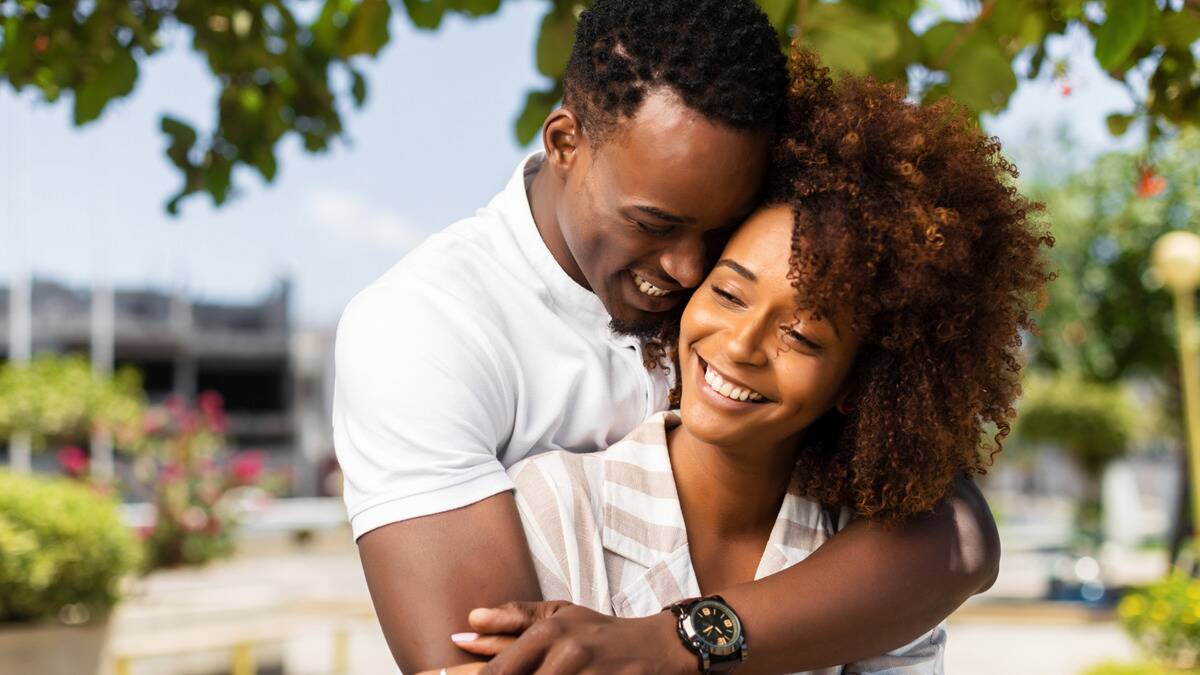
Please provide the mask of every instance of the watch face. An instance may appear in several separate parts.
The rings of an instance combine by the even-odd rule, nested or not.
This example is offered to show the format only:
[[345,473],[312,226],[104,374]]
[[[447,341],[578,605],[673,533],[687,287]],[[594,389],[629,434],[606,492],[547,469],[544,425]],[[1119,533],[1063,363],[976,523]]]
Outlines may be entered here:
[[741,635],[740,621],[724,604],[711,600],[705,600],[694,605],[690,612],[690,620],[696,635],[705,645],[712,654],[721,655],[732,653],[738,646]]

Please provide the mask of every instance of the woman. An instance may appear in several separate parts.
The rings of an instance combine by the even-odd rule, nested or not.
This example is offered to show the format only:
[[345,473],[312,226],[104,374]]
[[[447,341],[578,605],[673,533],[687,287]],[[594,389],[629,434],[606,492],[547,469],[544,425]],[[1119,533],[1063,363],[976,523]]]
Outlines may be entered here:
[[[1001,157],[996,141],[985,137],[949,102],[923,108],[909,104],[897,88],[853,77],[834,85],[812,56],[800,54],[793,63],[794,79],[768,200],[731,238],[712,272],[686,305],[676,335],[665,336],[679,370],[678,411],[656,415],[607,451],[592,454],[548,453],[523,461],[510,470],[543,594],[618,616],[647,616],[679,601],[774,573],[802,560],[854,516],[891,522],[928,511],[941,499],[958,473],[983,473],[1007,432],[1018,387],[1020,330],[1033,330],[1029,307],[1047,277],[1039,249],[1053,240],[1028,221],[1033,208],[1010,185],[1016,171]],[[745,658],[753,638],[740,633],[734,608],[712,605],[717,620],[703,623],[709,606],[690,602],[677,608],[680,632],[706,668]],[[827,672],[940,672],[944,635],[940,626],[893,653]],[[459,643],[466,650],[489,654],[499,642],[484,639]]]

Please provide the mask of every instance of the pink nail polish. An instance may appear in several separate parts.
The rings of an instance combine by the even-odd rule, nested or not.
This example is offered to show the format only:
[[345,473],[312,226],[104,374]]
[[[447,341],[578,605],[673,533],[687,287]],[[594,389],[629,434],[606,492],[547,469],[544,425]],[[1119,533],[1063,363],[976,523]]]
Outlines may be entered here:
[[479,638],[479,634],[472,632],[464,632],[462,633],[456,633],[451,635],[451,640],[456,643],[472,642]]

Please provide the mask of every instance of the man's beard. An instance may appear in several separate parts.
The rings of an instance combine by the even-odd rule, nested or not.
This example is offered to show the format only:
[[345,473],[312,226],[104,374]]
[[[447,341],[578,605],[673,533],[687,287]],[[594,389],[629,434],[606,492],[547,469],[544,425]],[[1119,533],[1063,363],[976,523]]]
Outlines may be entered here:
[[677,307],[668,311],[649,314],[647,317],[635,322],[625,321],[614,317],[610,319],[609,330],[615,334],[635,337],[643,342],[664,336],[668,328],[678,325],[685,302],[681,302]]

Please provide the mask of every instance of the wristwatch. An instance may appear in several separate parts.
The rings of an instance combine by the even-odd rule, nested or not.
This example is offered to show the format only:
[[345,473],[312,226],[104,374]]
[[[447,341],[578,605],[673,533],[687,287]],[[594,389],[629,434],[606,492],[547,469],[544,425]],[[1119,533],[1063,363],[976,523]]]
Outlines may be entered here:
[[665,608],[673,613],[676,618],[677,632],[684,645],[698,657],[701,673],[717,673],[730,671],[748,658],[748,648],[740,618],[719,594],[682,600]]

